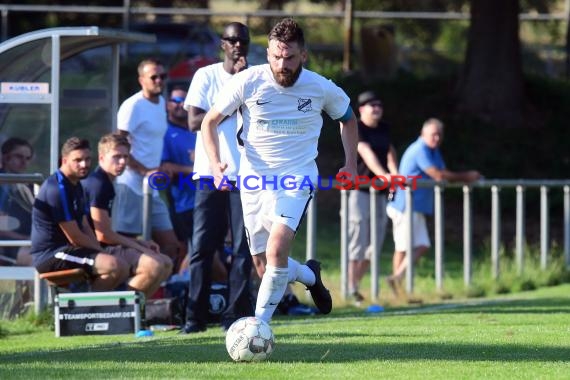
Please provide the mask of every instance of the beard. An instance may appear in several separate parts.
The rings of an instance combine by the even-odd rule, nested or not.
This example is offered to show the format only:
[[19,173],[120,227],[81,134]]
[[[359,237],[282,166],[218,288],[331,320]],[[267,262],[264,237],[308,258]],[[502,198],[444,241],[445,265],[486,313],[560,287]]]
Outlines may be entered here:
[[88,169],[86,170],[78,170],[76,174],[77,178],[81,180],[87,178],[89,174],[89,170]]
[[293,86],[299,77],[302,70],[302,65],[300,64],[297,69],[293,71],[286,69],[284,69],[278,72],[274,71],[272,67],[271,69],[275,80],[281,87],[289,87]]

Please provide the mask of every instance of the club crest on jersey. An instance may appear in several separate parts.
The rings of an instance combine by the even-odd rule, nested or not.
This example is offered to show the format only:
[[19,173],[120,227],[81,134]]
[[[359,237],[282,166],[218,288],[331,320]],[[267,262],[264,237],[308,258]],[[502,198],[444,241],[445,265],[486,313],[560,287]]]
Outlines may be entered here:
[[298,110],[303,112],[305,113],[312,110],[312,101],[311,99],[307,99],[299,98],[298,101]]

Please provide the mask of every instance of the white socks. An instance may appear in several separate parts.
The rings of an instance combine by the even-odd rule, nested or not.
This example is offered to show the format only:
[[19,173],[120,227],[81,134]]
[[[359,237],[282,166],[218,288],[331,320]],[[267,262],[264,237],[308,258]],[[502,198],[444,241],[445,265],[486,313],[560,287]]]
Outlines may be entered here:
[[255,312],[255,316],[269,323],[274,312],[277,306],[281,300],[287,287],[290,270],[287,268],[280,268],[267,265],[258,292]]
[[269,322],[277,306],[281,300],[285,292],[288,283],[298,281],[306,286],[310,286],[314,285],[316,280],[314,272],[308,266],[304,265],[289,257],[288,260],[288,268],[280,268],[267,265],[258,292],[255,312],[255,316],[267,322]]
[[298,281],[306,286],[310,286],[314,285],[316,280],[314,272],[307,266],[303,264],[301,264],[297,261],[289,257],[288,260],[288,270],[289,268],[288,282],[293,282]]

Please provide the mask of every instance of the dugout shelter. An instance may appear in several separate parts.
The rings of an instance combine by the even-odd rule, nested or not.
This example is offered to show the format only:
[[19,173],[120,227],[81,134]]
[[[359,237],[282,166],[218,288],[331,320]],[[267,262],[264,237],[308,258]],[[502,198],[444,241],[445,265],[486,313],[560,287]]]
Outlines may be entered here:
[[[31,171],[48,175],[58,168],[59,147],[64,140],[74,135],[90,140],[93,149],[101,135],[116,129],[116,115],[119,105],[119,84],[121,44],[132,42],[154,43],[157,39],[153,34],[137,33],[89,26],[85,27],[61,27],[38,30],[15,37],[0,44],[0,143],[9,137],[15,136],[29,140],[34,148],[36,158],[30,167]],[[129,74],[136,73],[136,66],[130,69]]]

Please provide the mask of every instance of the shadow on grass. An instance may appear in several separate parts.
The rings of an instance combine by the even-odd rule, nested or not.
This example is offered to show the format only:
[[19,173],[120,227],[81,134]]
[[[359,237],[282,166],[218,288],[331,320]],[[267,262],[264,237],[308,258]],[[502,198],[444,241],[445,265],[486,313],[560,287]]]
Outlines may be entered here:
[[[464,303],[438,304],[429,305],[414,309],[413,314],[430,313],[436,312],[442,314],[473,313],[482,314],[480,313],[497,314],[518,314],[522,313],[529,314],[558,313],[570,313],[570,298],[555,297],[553,298],[546,298],[526,300],[494,300],[468,301]],[[399,309],[399,311],[403,311],[407,309]]]
[[[400,361],[404,362],[429,360],[438,361],[493,361],[516,362],[552,362],[567,361],[570,356],[570,347],[548,347],[532,345],[511,344],[441,343],[403,343],[380,342],[376,344],[365,344],[345,343],[326,346],[322,344],[297,344],[284,342],[277,345],[274,357],[281,363],[293,363],[297,362],[316,363],[322,362],[339,363],[375,360]],[[213,338],[195,339],[165,339],[129,344],[118,344],[84,348],[64,349],[57,351],[39,351],[22,354],[6,355],[0,358],[0,363],[9,364],[14,370],[21,365],[24,367],[31,362],[47,364],[55,369],[65,367],[72,363],[77,366],[84,362],[88,367],[90,362],[108,362],[115,363],[115,367],[121,367],[121,361],[134,365],[180,363],[191,365],[197,363],[227,363],[229,359],[221,338]],[[315,334],[315,342],[323,337]],[[117,371],[124,371],[124,368],[117,368]]]
[[348,307],[334,310],[334,315],[340,317],[370,317],[399,316],[403,314],[431,314],[435,313],[442,314],[486,313],[491,314],[518,314],[522,313],[529,314],[558,313],[570,313],[570,297],[566,298],[560,297],[545,298],[522,300],[507,300],[503,299],[491,300],[486,299],[444,303],[432,303],[421,306],[386,307],[384,313],[379,314],[367,313],[362,309],[352,307]]

